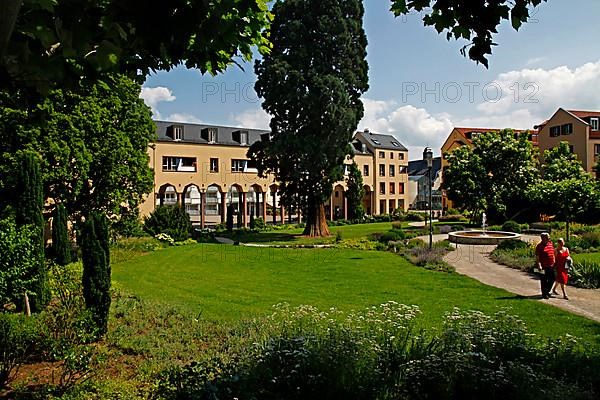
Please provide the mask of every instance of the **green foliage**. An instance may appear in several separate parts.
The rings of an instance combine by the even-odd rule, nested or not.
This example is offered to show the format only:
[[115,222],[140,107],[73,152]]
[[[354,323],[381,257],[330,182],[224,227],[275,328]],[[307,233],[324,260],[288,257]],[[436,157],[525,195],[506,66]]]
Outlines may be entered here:
[[24,293],[28,293],[31,297],[35,279],[37,279],[36,272],[39,267],[39,247],[37,241],[39,239],[37,229],[29,225],[17,227],[12,219],[0,220],[0,261],[0,305],[11,303],[18,305],[22,305]]
[[228,232],[232,232],[234,227],[234,206],[230,203],[227,207],[226,225],[226,229]]
[[545,151],[543,155],[542,175],[544,180],[555,182],[559,182],[571,178],[580,176],[585,172],[582,166],[582,162],[578,159],[576,154],[571,152],[568,141],[561,141],[559,145]]
[[580,262],[575,262],[573,268],[569,272],[569,284],[578,287],[594,289],[600,288],[600,262],[590,261],[585,260]]
[[276,2],[273,7],[274,19],[270,38],[273,43],[273,51],[256,64],[257,81],[255,88],[259,96],[264,98],[263,108],[271,117],[271,136],[253,144],[248,154],[256,163],[261,176],[271,173],[280,186],[281,200],[284,205],[296,205],[305,211],[306,225],[304,233],[311,236],[327,236],[323,203],[331,196],[333,183],[343,179],[344,159],[350,152],[349,144],[364,111],[360,97],[368,88],[368,66],[365,58],[367,41],[362,25],[363,6],[360,0],[337,1],[333,0],[292,0]]
[[250,229],[253,230],[258,231],[262,231],[267,229],[266,223],[262,217],[257,217],[259,218],[255,218],[251,219],[250,224]]
[[342,231],[338,230],[339,231],[336,231],[335,243],[339,243],[343,240],[343,236]]
[[123,207],[118,219],[111,224],[111,237],[116,239],[120,238],[141,237],[146,235],[138,207]]
[[514,221],[510,220],[503,223],[501,230],[506,232],[521,233],[521,228],[520,224]]
[[0,389],[4,388],[6,384],[11,381],[21,365],[25,362],[38,341],[38,333],[37,322],[35,318],[27,317],[20,315],[15,315],[0,313]]
[[531,246],[527,243],[521,240],[504,240],[497,245],[496,250],[510,250],[525,249],[529,249]]
[[44,202],[43,196],[39,155],[31,151],[26,151],[18,154],[19,161],[17,174],[15,203],[16,217],[16,222],[18,226],[29,225],[32,230],[30,238],[32,242],[34,251],[32,254],[35,266],[29,270],[31,274],[31,284],[29,288],[31,294],[30,299],[31,311],[36,312],[43,310],[50,300],[50,296],[47,281],[47,272],[45,266],[44,246],[43,235],[45,223],[42,214],[42,210]]
[[461,55],[466,56],[468,51],[469,58],[488,67],[488,61],[487,56],[492,54],[492,46],[496,46],[493,37],[498,31],[499,25],[505,20],[510,20],[512,27],[517,31],[523,23],[529,20],[531,8],[539,5],[543,0],[518,0],[514,1],[502,0],[491,2],[484,0],[473,0],[466,2],[459,0],[421,0],[417,1],[397,0],[392,0],[391,10],[396,17],[415,11],[420,12],[427,10],[423,18],[424,25],[434,27],[438,33],[445,32],[447,40],[453,39],[458,40],[466,40],[470,42],[461,48]]
[[171,206],[157,206],[155,210],[145,219],[144,228],[150,235],[155,236],[161,233],[168,235],[175,241],[182,241],[187,239],[191,236],[192,226],[189,216],[183,207],[175,205]]
[[103,335],[107,332],[108,316],[111,300],[110,294],[111,280],[111,275],[107,223],[105,215],[94,213],[82,224],[81,241],[83,268],[83,275],[82,279],[83,287],[83,296],[85,300],[86,308],[92,313],[99,337]]
[[[183,63],[188,67],[213,74],[223,72],[239,55],[245,61],[251,60],[255,46],[262,53],[268,52],[269,44],[265,30],[272,17],[265,0],[250,1],[230,0],[208,3],[200,0],[159,2],[151,7],[143,7],[135,0],[78,1],[75,8],[65,0],[53,1],[36,0],[23,2],[12,35],[10,29],[1,32],[11,38],[1,60],[0,77],[5,86],[33,87],[43,92],[52,86],[65,87],[77,85],[83,77],[96,78],[107,72],[125,73],[136,77],[142,82],[149,73],[158,70],[169,70]],[[0,45],[4,44],[6,37],[0,37]],[[155,26],[165,26],[158,31]]]
[[348,200],[348,206],[351,220],[362,220],[364,216],[365,212],[364,208],[362,204],[364,193],[363,181],[362,174],[355,161],[349,166],[349,170],[347,182],[347,189],[345,193]]
[[[92,211],[100,211],[112,216],[120,214],[125,203],[131,210],[141,203],[143,195],[150,192],[153,186],[153,174],[149,164],[148,146],[155,137],[155,127],[149,109],[139,97],[141,86],[122,76],[116,75],[105,78],[103,82],[86,82],[70,90],[53,90],[43,99],[32,105],[21,92],[0,92],[0,176],[14,174],[15,154],[24,149],[33,149],[41,155],[41,178],[43,185],[43,199],[51,198],[65,206],[72,220],[76,221]],[[9,196],[20,191],[8,177],[4,188]]]
[[448,197],[464,209],[470,211],[472,215],[478,215],[483,211],[487,212],[489,220],[506,220],[508,216],[523,210],[529,203],[529,189],[537,180],[537,172],[532,143],[528,140],[527,133],[521,134],[516,137],[512,130],[507,129],[497,133],[491,132],[477,136],[473,141],[473,149],[469,146],[463,146],[454,150],[447,155],[448,166],[444,171],[444,186],[448,193]]
[[535,249],[533,245],[519,240],[507,240],[500,243],[490,255],[490,258],[497,263],[526,272],[533,272],[535,264]]
[[60,265],[66,265],[71,263],[71,243],[69,239],[69,235],[67,225],[67,213],[65,208],[62,204],[58,204],[53,211],[52,228],[52,251],[55,262]]

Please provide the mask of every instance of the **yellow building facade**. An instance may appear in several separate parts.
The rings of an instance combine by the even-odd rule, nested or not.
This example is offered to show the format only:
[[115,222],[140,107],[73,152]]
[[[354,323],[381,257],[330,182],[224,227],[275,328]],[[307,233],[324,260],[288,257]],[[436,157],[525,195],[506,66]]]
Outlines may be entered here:
[[[265,222],[280,223],[297,221],[302,217],[297,209],[281,207],[279,200],[278,185],[272,177],[260,178],[254,164],[246,157],[250,145],[269,132],[252,129],[161,121],[155,121],[157,129],[157,140],[149,148],[150,165],[154,172],[154,190],[141,205],[141,215],[148,215],[159,205],[171,205],[178,204],[184,206],[194,224],[203,227],[225,222],[228,211],[234,213],[243,225],[247,227],[251,215],[264,218]],[[408,151],[392,135],[380,135],[366,131],[356,133],[352,142],[355,157],[347,156],[346,164],[356,162],[362,174],[365,193],[363,204],[368,215],[388,214],[398,208],[406,210],[408,206]],[[348,218],[348,206],[345,194],[347,188],[345,180],[335,183],[330,201],[325,203],[326,213],[330,219]]]

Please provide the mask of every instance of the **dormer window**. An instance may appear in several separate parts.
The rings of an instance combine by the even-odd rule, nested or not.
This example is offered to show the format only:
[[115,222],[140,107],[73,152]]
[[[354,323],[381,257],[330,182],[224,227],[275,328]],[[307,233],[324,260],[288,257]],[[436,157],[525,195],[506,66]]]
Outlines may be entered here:
[[399,143],[395,141],[391,141],[391,144],[395,147],[400,147],[400,144]]
[[178,141],[183,140],[184,134],[184,129],[183,125],[174,125],[173,128],[173,139]]
[[211,128],[206,128],[202,129],[201,133],[201,137],[205,140],[210,143],[216,143],[218,140],[218,130],[217,128],[209,127]]
[[236,141],[242,145],[247,145],[248,143],[248,131],[246,130],[237,130],[239,131],[234,131],[232,135],[233,136],[233,140]]

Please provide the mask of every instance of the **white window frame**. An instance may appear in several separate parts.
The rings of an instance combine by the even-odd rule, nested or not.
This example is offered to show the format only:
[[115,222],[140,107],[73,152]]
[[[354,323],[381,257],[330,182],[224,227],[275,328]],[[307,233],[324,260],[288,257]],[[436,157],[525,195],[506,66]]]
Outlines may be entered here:
[[590,117],[590,122],[591,130],[594,131],[598,131],[600,128],[600,119],[597,117],[592,117],[591,119]]

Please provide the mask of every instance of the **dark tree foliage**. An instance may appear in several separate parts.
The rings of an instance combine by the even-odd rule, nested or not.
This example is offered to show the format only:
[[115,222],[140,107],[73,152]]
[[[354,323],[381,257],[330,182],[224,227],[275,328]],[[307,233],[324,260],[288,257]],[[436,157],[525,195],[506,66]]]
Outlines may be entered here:
[[226,226],[227,231],[231,232],[233,230],[234,224],[234,206],[230,203],[227,207]]
[[53,211],[52,228],[52,255],[56,263],[60,265],[66,265],[71,263],[71,244],[69,238],[67,223],[67,212],[65,208],[62,204],[58,204]]
[[41,101],[29,104],[21,92],[0,91],[0,209],[7,202],[13,202],[17,197],[13,195],[14,185],[15,154],[22,149],[33,149],[41,155],[44,199],[51,198],[65,206],[72,219],[76,221],[93,211],[100,211],[112,216],[121,214],[123,203],[135,207],[153,187],[153,174],[149,164],[148,146],[155,137],[155,126],[151,119],[150,110],[139,97],[140,85],[121,75],[105,77],[105,82],[87,82],[75,90],[53,90]]
[[50,292],[48,284],[48,277],[45,265],[43,236],[44,232],[44,221],[42,213],[43,204],[43,194],[39,155],[31,151],[20,152],[20,162],[17,173],[16,196],[15,201],[16,222],[18,226],[30,225],[32,229],[32,235],[31,239],[36,249],[35,253],[36,265],[31,271],[31,284],[29,292],[31,311],[36,312],[43,310],[50,300]]
[[83,292],[86,306],[91,312],[96,325],[97,331],[100,336],[104,335],[107,331],[108,317],[111,301],[110,293],[111,281],[111,275],[109,254],[106,250],[108,239],[108,233],[106,217],[99,213],[93,213],[82,223],[81,242],[81,246],[83,266],[83,274],[82,278]]
[[346,196],[348,200],[349,213],[351,220],[359,220],[364,217],[365,211],[362,202],[365,193],[363,183],[362,175],[356,163],[354,161],[349,168],[349,173],[347,183],[347,187]]
[[272,52],[256,63],[257,82],[255,88],[259,96],[264,97],[263,108],[271,117],[271,135],[252,145],[248,154],[256,163],[261,176],[271,173],[280,184],[281,200],[284,206],[295,204],[305,211],[306,225],[304,235],[317,236],[329,235],[323,204],[331,196],[333,183],[343,178],[343,160],[350,150],[349,143],[359,121],[363,115],[363,105],[359,97],[368,89],[368,66],[365,58],[367,41],[362,25],[363,7],[360,0],[289,0],[276,2],[273,8],[275,17],[271,30]]
[[105,72],[124,73],[131,77],[137,77],[141,83],[149,73],[158,70],[169,70],[181,64],[189,68],[197,68],[202,72],[218,73],[224,71],[235,57],[249,61],[256,46],[262,53],[269,50],[265,31],[271,17],[265,0],[222,0],[216,1],[192,0],[4,0],[0,21],[0,87],[33,87],[41,91],[54,87],[76,87],[82,77],[95,80]]
[[182,241],[187,239],[191,236],[192,226],[189,216],[185,210],[185,208],[177,205],[171,206],[158,206],[146,219],[144,225],[144,229],[153,236],[162,233],[167,234],[176,241]]
[[391,11],[397,16],[407,14],[412,11],[426,11],[423,20],[424,25],[434,27],[438,33],[445,32],[448,40],[453,38],[456,40],[463,39],[470,42],[461,49],[462,54],[479,63],[488,66],[488,60],[486,56],[492,54],[492,46],[497,45],[493,41],[493,37],[503,20],[510,20],[513,28],[517,30],[530,19],[530,10],[545,0],[411,0],[392,0]]

